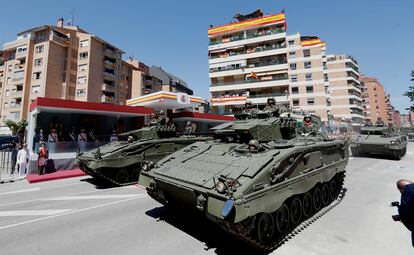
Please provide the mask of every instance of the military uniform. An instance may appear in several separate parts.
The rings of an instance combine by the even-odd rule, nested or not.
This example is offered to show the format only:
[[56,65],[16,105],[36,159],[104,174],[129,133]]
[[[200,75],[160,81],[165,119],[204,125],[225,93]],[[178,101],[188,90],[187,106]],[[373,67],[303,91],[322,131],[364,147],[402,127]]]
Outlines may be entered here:
[[402,223],[411,231],[411,234],[412,244],[414,248],[414,184],[409,184],[405,186],[401,196],[401,200],[400,205],[398,211],[401,218]]

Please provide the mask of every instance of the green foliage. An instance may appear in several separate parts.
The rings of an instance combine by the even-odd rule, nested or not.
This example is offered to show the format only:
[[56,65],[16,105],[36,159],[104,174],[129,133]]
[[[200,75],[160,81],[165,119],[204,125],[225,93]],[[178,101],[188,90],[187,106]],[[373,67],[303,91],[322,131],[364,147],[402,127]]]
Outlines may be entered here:
[[[410,97],[409,98],[413,105],[408,108],[407,110],[414,111],[414,85],[410,85],[412,86],[409,86],[409,90],[408,91],[404,93],[404,96]],[[414,83],[414,69],[413,71],[412,69],[410,77],[411,76],[410,82],[411,81],[413,81]]]
[[12,132],[12,135],[20,134],[24,134],[25,129],[28,124],[26,120],[21,120],[18,122],[16,122],[12,120],[7,120],[6,119],[5,124]]

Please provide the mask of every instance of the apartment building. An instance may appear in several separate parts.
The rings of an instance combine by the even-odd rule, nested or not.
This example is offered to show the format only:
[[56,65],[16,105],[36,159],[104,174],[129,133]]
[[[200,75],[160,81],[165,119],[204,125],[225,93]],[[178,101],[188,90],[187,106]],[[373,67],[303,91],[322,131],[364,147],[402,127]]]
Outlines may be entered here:
[[273,15],[255,17],[221,26],[212,27],[208,30],[209,44],[208,48],[209,68],[211,103],[212,112],[230,115],[242,111],[247,100],[261,108],[265,106],[268,97],[274,97],[277,102],[290,105],[289,82],[286,40],[286,32],[285,15],[282,13]]
[[286,37],[288,54],[288,61],[289,67],[288,71],[290,80],[290,97],[292,104],[292,108],[305,111],[311,114],[319,115],[323,121],[327,121],[328,119],[329,108],[331,104],[329,90],[329,84],[326,78],[326,72],[327,68],[326,63],[326,47],[325,42],[321,41],[320,38],[313,36],[302,36],[298,33]]
[[330,114],[336,118],[344,119],[350,121],[353,125],[357,126],[361,125],[364,121],[363,108],[361,94],[361,88],[360,86],[358,64],[354,58],[348,55],[327,55],[326,75],[325,80],[329,83],[328,87],[330,96]]
[[180,92],[185,93],[189,95],[193,95],[193,90],[190,89],[187,84],[184,80],[166,71],[162,68],[159,66],[152,65],[154,66],[151,66],[149,72],[151,76],[161,81],[162,85],[160,90],[162,91],[171,92]]
[[382,84],[375,78],[366,76],[360,76],[361,87],[364,113],[364,118],[365,122],[371,123],[375,123],[379,117],[385,122],[390,121],[390,117],[388,111],[389,111],[387,103],[390,100],[387,95]]
[[131,83],[129,65],[126,65],[122,59],[123,51],[102,39],[76,26],[70,26],[64,25],[63,19],[59,19],[56,26],[49,25],[36,27],[19,33],[16,40],[4,44],[2,53],[2,61],[0,61],[1,121],[8,119],[17,120],[26,119],[30,103],[37,97],[44,97],[76,100],[81,101],[109,103],[114,104],[124,104],[131,93],[129,89]]
[[212,27],[208,30],[209,44],[209,55],[210,99],[212,112],[222,114],[233,114],[241,111],[246,101],[250,101],[260,109],[264,107],[268,97],[274,97],[277,102],[290,106],[295,110],[300,110],[320,116],[323,121],[327,121],[329,116],[348,120],[358,125],[363,122],[358,66],[357,62],[350,56],[340,55],[326,56],[326,43],[316,36],[303,36],[298,33],[291,35],[286,35],[286,21],[284,13],[255,17],[249,16],[245,19],[222,26]]
[[394,123],[395,121],[394,116],[395,108],[392,104],[391,102],[391,98],[390,94],[387,94],[385,98],[387,113],[387,119],[389,123]]

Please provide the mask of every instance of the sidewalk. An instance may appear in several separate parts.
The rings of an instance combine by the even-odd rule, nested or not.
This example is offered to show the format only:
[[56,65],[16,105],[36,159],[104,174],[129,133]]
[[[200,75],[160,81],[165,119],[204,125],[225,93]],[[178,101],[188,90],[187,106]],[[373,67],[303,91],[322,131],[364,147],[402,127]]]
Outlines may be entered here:
[[35,174],[31,174],[27,176],[27,181],[30,183],[34,183],[47,181],[63,179],[68,178],[70,178],[88,175],[79,169],[74,169],[72,170],[65,170],[57,171],[55,172],[42,175]]

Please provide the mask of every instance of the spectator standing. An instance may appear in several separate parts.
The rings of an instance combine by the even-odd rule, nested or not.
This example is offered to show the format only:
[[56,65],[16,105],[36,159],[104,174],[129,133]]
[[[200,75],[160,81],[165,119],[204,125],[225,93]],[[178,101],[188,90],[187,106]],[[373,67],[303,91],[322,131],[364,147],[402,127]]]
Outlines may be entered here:
[[58,142],[58,133],[57,135],[56,129],[51,129],[51,132],[48,137],[48,142]]
[[113,130],[111,135],[110,138],[110,142],[118,141],[118,135],[115,130]]
[[12,182],[14,181],[13,178],[16,164],[18,151],[19,145],[17,144],[13,141],[12,145],[11,154],[11,166],[10,181]]
[[19,179],[24,179],[26,176],[26,169],[28,161],[28,151],[26,148],[26,144],[23,144],[17,154],[17,163],[19,167]]
[[46,163],[48,156],[48,151],[47,146],[46,148],[44,141],[39,148],[38,151],[38,169],[39,175],[43,175],[45,173],[45,169]]
[[73,127],[71,131],[68,135],[67,140],[69,142],[76,142],[77,140],[77,138],[74,128]]
[[43,142],[47,141],[45,139],[45,137],[43,131],[43,129],[41,129],[40,128],[39,133],[36,138],[36,141],[40,143]]
[[78,136],[78,141],[79,143],[83,143],[87,142],[87,134],[85,133],[85,129],[81,129],[81,131]]

